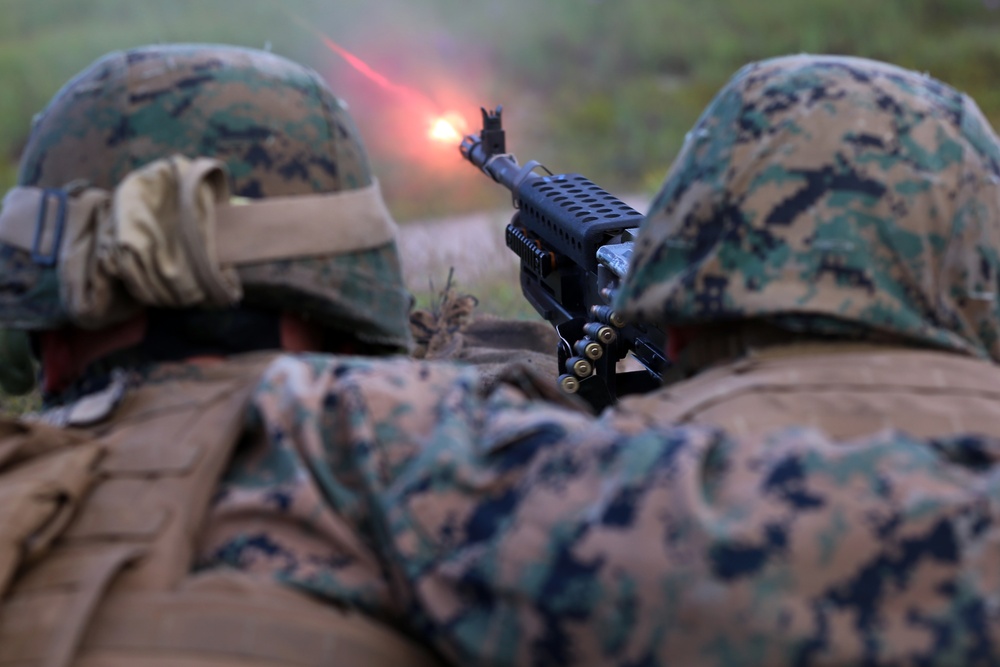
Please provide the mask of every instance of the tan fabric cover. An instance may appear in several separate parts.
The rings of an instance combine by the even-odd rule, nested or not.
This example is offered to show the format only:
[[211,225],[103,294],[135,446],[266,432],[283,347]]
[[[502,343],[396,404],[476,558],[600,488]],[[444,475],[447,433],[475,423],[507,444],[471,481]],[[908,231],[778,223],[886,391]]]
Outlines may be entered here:
[[111,419],[81,432],[12,422],[0,424],[0,666],[129,665],[432,665],[435,660],[403,638],[367,618],[324,605],[269,580],[238,572],[192,575],[188,570],[212,492],[241,433],[246,402],[269,357],[256,354],[235,362],[205,367],[202,378],[143,386],[127,394]]
[[114,222],[108,231],[114,238],[100,238],[106,229],[98,229],[98,272],[106,272],[108,281],[119,278],[133,297],[141,303],[183,306],[197,305],[224,306],[239,301],[242,292],[236,273],[231,267],[223,268],[218,262],[216,243],[216,205],[229,200],[229,189],[225,172],[220,162],[203,158],[192,161],[176,156],[167,160],[158,161],[128,175],[114,192],[111,214]]
[[[48,202],[39,251],[57,257],[61,300],[75,322],[93,329],[121,321],[141,307],[228,306],[242,299],[242,288],[234,266],[312,256],[344,254],[381,247],[395,239],[397,229],[383,201],[377,183],[362,189],[316,196],[285,197],[259,201],[231,200],[224,164],[215,159],[175,156],[151,163],[127,175],[113,193],[91,188],[69,194],[63,239],[56,239],[58,203],[53,196],[38,188],[18,187],[7,193],[0,216],[0,241],[28,251],[33,248],[43,201]],[[294,233],[288,233],[289,224],[294,224]]]
[[[218,258],[221,263],[241,265],[314,256],[340,255],[375,249],[395,241],[399,230],[382,197],[378,180],[363,188],[312,196],[273,197],[259,200],[230,200],[229,204],[220,205],[217,210]],[[292,225],[295,233],[288,233]]]
[[678,383],[653,394],[624,398],[620,403],[621,412],[644,416],[647,421],[709,424],[724,427],[736,437],[755,439],[774,429],[790,426],[816,427],[838,440],[851,439],[892,427],[918,437],[933,437],[965,432],[1000,436],[1000,368],[952,353],[893,349],[875,346],[843,345],[801,345],[769,348],[702,373],[690,380]]

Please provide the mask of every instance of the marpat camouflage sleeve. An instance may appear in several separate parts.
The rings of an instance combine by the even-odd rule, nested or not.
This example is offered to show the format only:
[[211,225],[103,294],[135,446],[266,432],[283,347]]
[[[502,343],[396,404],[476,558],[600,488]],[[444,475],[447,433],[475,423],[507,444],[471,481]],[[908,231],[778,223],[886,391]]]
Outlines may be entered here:
[[995,520],[1000,479],[996,474],[997,443],[974,437],[922,442],[891,431],[856,442],[833,443],[814,430],[791,429],[754,441],[736,442],[715,429],[668,426],[607,411],[600,419],[531,400],[505,384],[481,396],[473,369],[441,364],[307,356],[279,358],[268,370],[254,400],[254,419],[263,437],[245,449],[218,499],[203,565],[272,570],[277,578],[340,603],[358,606],[435,645],[456,664],[579,665],[988,665],[1000,660],[995,644],[1000,561]]

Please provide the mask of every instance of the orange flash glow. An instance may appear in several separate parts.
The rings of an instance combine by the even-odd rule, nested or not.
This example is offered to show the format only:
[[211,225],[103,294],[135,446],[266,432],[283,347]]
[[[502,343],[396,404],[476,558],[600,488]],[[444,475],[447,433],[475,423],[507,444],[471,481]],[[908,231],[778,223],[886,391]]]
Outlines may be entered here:
[[433,120],[427,136],[436,141],[454,144],[460,143],[466,128],[466,124],[463,118],[455,112],[449,112]]
[[451,142],[457,142],[461,140],[461,136],[455,128],[445,119],[439,118],[433,124],[430,130],[429,137],[438,141]]

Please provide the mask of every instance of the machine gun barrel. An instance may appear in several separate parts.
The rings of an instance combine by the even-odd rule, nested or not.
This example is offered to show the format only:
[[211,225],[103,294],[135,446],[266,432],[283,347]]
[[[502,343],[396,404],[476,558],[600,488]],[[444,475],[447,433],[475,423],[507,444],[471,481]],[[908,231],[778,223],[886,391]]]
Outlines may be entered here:
[[505,152],[505,132],[502,127],[502,107],[498,106],[493,112],[485,108],[481,109],[483,120],[483,129],[479,135],[467,135],[460,145],[460,151],[464,158],[509,190],[515,192],[524,181],[541,178],[532,171],[539,164],[533,163],[524,167],[518,164],[514,156]]

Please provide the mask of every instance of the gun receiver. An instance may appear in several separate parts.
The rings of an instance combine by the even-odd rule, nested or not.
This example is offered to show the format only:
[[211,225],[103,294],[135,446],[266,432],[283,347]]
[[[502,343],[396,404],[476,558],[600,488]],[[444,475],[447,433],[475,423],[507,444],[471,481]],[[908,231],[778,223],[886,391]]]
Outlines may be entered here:
[[[479,134],[466,136],[459,148],[463,157],[510,191],[516,211],[506,229],[506,245],[520,257],[520,282],[523,295],[541,316],[554,326],[560,338],[558,354],[560,369],[559,386],[563,391],[579,394],[598,410],[614,402],[619,395],[647,391],[658,386],[668,363],[664,355],[665,336],[658,328],[624,320],[612,310],[613,297],[628,268],[634,238],[643,215],[579,174],[553,174],[533,160],[521,166],[513,155],[507,152],[502,120],[502,106],[492,111],[482,108],[483,128]],[[618,363],[630,353],[643,365],[643,369],[618,373]]]

